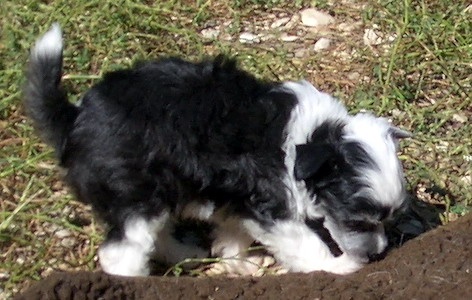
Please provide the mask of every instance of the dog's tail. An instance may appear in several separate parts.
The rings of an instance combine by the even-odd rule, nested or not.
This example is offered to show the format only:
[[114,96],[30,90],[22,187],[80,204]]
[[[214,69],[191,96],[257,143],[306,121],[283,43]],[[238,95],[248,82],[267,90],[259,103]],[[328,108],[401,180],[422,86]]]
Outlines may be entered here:
[[38,39],[30,54],[29,64],[27,70],[27,80],[24,91],[24,104],[28,115],[33,121],[34,125],[43,139],[48,143],[55,148],[57,154],[60,155],[70,129],[78,113],[78,108],[68,101],[66,92],[61,88],[63,42],[61,28],[56,22],[47,33]]

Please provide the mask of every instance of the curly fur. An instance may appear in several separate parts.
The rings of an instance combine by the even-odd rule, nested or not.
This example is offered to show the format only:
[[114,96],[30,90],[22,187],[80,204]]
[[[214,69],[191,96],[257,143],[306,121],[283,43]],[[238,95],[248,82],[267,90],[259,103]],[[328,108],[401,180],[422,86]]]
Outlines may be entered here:
[[[235,61],[221,56],[211,60],[194,63],[177,58],[165,58],[138,64],[132,68],[109,73],[84,95],[79,106],[69,103],[60,83],[62,64],[62,40],[60,27],[56,25],[36,43],[31,54],[25,91],[25,106],[40,134],[55,148],[60,164],[66,171],[65,179],[80,200],[90,204],[109,229],[106,241],[99,252],[102,267],[109,273],[125,275],[149,275],[149,260],[153,255],[172,263],[189,256],[203,257],[211,254],[199,247],[189,247],[172,237],[173,228],[189,217],[215,224],[212,255],[243,256],[240,251],[256,240],[266,246],[282,264],[293,271],[323,270],[343,274],[359,269],[369,256],[380,253],[386,248],[381,222],[401,205],[404,199],[403,175],[395,151],[396,139],[403,133],[383,120],[367,114],[350,116],[342,104],[330,96],[319,91],[306,81],[281,83],[262,81],[236,67]],[[375,129],[369,138],[362,137],[369,125]],[[388,188],[378,183],[387,182]]]

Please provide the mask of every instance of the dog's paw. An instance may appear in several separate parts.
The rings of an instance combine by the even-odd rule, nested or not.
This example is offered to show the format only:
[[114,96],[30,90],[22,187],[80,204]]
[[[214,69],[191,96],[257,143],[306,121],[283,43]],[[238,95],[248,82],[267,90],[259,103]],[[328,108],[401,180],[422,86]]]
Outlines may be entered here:
[[326,269],[322,270],[324,271],[336,274],[345,275],[356,272],[364,266],[364,263],[360,262],[352,257],[345,253],[340,256],[333,259],[331,263],[326,265]]
[[142,251],[142,248],[139,244],[127,241],[119,241],[121,242],[106,243],[99,248],[98,253],[100,264],[104,272],[114,275],[129,276],[147,276],[150,272],[148,264],[148,255]]

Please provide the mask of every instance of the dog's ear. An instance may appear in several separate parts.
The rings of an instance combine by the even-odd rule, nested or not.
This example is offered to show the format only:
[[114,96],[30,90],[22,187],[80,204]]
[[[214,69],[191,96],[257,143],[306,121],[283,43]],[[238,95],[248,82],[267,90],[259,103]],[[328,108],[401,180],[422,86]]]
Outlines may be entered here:
[[409,132],[393,126],[391,126],[388,130],[388,136],[392,139],[395,146],[396,151],[400,151],[400,147],[399,140],[404,138],[408,138],[412,136],[413,135]]
[[393,126],[391,126],[388,131],[389,135],[393,138],[398,140],[399,139],[412,137],[412,134],[409,132]]
[[308,143],[310,144],[302,144],[296,146],[296,159],[294,168],[295,180],[302,180],[310,177],[317,173],[317,172],[323,165],[326,161],[334,156],[334,150],[332,146],[326,143],[320,144]]

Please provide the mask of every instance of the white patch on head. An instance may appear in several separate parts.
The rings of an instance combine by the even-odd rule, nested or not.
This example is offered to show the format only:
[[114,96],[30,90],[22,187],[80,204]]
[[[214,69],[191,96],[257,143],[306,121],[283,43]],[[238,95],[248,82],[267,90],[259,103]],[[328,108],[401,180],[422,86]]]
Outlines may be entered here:
[[295,145],[308,143],[307,142],[314,130],[327,120],[342,120],[346,118],[348,114],[344,105],[330,95],[317,90],[314,86],[307,81],[303,80],[298,82],[287,82],[283,84],[283,88],[290,90],[296,95],[298,102],[292,112],[291,117],[286,129],[286,132],[289,136],[290,142]]
[[396,143],[389,133],[391,126],[386,119],[376,117],[370,114],[364,113],[360,113],[349,118],[344,130],[345,134],[343,138],[347,141],[352,141],[359,142],[367,153],[375,162],[378,166],[380,170],[368,168],[359,172],[368,184],[368,190],[363,192],[370,193],[372,199],[376,199],[381,203],[395,208],[399,207],[404,199],[403,195],[404,189],[404,178],[402,168],[396,153]]
[[355,258],[345,253],[337,257],[332,254],[329,248],[318,235],[302,222],[291,220],[278,222],[266,230],[257,223],[251,220],[246,220],[244,224],[250,234],[257,240],[267,247],[281,265],[294,272],[301,272],[324,271],[339,274],[348,274],[359,270],[364,264]]
[[155,238],[158,232],[162,230],[169,216],[167,212],[158,217],[150,220],[146,220],[141,217],[133,217],[126,220],[124,227],[124,237],[120,240],[107,242],[101,246],[98,252],[100,263],[104,271],[110,274],[126,276],[144,276],[149,275],[150,270],[148,264],[150,256],[155,251]]
[[292,111],[290,119],[285,129],[287,136],[282,148],[286,154],[285,159],[285,164],[288,173],[284,180],[289,192],[288,196],[291,201],[289,201],[290,209],[295,217],[299,219],[303,219],[307,213],[313,218],[320,217],[319,213],[314,210],[310,202],[314,200],[310,197],[303,181],[295,181],[294,170],[296,155],[296,145],[303,144],[308,142],[314,130],[327,120],[344,120],[348,118],[348,114],[346,108],[337,100],[328,94],[321,92],[308,82],[303,80],[298,82],[287,82],[282,85],[283,89],[293,92],[296,97],[298,102]]
[[62,34],[61,28],[58,23],[54,23],[49,31],[48,31],[41,37],[37,41],[32,51],[32,58],[45,57],[55,57],[61,55],[63,47]]

